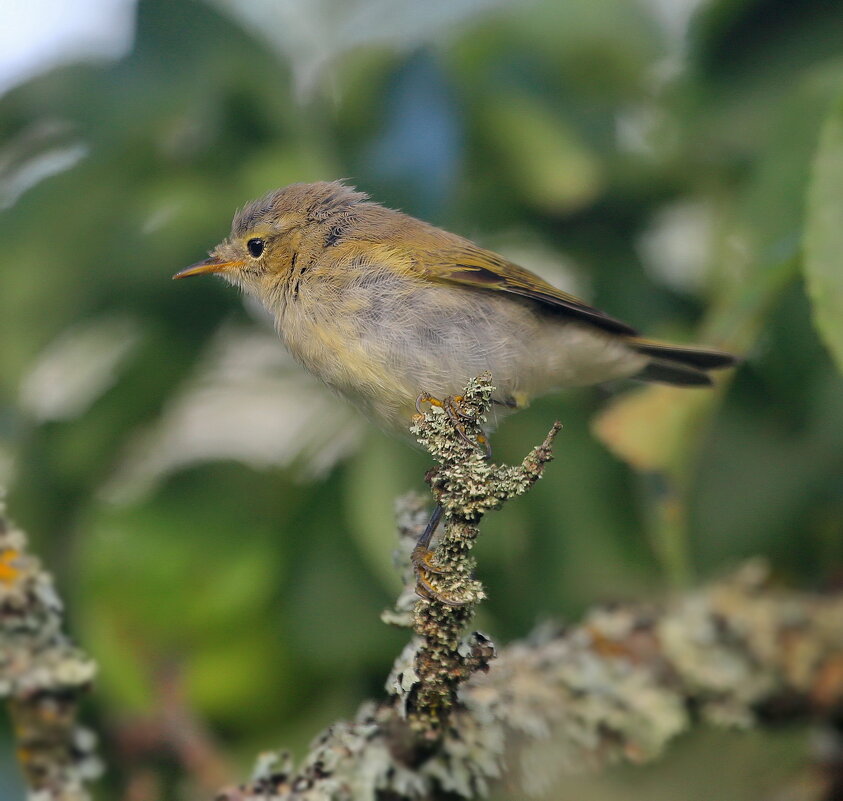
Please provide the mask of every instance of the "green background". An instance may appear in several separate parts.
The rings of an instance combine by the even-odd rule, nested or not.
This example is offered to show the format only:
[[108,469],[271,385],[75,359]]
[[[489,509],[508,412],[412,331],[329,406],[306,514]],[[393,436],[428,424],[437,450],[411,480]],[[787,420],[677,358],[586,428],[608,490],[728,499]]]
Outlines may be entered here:
[[[744,0],[676,4],[625,0],[268,2],[141,0],[133,50],[119,62],[68,65],[0,97],[0,472],[12,514],[57,577],[73,634],[102,667],[85,719],[102,734],[109,770],[101,792],[114,799],[128,783],[164,799],[205,798],[221,775],[244,776],[256,751],[286,745],[300,756],[320,729],[383,691],[383,680],[407,636],[377,619],[400,589],[391,563],[393,499],[410,488],[422,491],[427,457],[375,430],[288,362],[263,314],[218,280],[169,281],[173,272],[199,259],[226,233],[236,207],[289,182],[344,178],[379,200],[492,247],[653,336],[730,348],[745,360],[716,390],[665,395],[630,384],[564,392],[506,421],[492,440],[497,460],[518,460],[558,417],[564,424],[555,461],[534,491],[487,519],[477,553],[488,593],[479,624],[502,644],[549,617],[572,620],[598,601],[663,597],[675,587],[717,576],[751,555],[767,556],[782,582],[825,591],[843,579],[843,378],[843,270],[843,5]],[[547,798],[756,799],[797,776],[809,750],[806,730],[798,726],[775,734],[704,733],[680,742],[663,764],[551,790]],[[188,769],[176,736],[161,735],[160,714],[175,708],[208,749],[199,769]],[[81,154],[75,165],[20,192],[14,189],[47,158]],[[13,782],[8,755],[0,765],[0,782]]]

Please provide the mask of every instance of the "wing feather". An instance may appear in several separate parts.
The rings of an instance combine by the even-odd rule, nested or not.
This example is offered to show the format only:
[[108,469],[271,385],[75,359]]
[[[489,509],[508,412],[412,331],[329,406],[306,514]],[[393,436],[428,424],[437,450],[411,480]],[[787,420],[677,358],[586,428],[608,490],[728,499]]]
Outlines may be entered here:
[[536,275],[490,251],[474,246],[466,241],[425,252],[425,258],[415,260],[414,269],[429,279],[447,282],[471,288],[503,292],[530,299],[557,313],[613,333],[634,336],[637,332],[630,326],[585,303],[576,297],[553,286]]

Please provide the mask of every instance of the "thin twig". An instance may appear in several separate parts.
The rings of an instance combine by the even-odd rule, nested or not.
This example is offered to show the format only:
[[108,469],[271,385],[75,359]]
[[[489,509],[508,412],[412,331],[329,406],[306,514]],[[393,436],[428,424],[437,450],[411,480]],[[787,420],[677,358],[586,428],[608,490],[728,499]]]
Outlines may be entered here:
[[494,656],[494,646],[488,638],[476,632],[464,640],[463,635],[474,615],[476,604],[485,597],[483,587],[473,575],[475,564],[470,554],[479,532],[479,524],[486,511],[500,508],[510,498],[523,494],[541,477],[544,466],[552,458],[551,445],[562,424],[555,423],[542,444],[532,450],[519,466],[503,466],[492,464],[478,444],[486,441],[482,426],[492,401],[491,375],[486,373],[469,382],[459,401],[459,418],[447,412],[448,405],[431,407],[425,414],[417,416],[411,431],[439,464],[429,477],[434,499],[444,508],[444,529],[433,561],[438,569],[436,592],[416,603],[413,628],[418,640],[414,666],[416,680],[409,692],[405,706],[411,727],[429,741],[440,737],[457,702],[458,687],[475,672],[485,670]]

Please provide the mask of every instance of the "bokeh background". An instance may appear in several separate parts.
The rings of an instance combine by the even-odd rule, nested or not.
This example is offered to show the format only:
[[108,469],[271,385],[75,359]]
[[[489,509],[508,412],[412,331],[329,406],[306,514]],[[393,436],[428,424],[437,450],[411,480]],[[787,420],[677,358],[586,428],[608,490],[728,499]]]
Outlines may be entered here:
[[[299,755],[320,729],[382,691],[383,681],[407,635],[378,621],[400,587],[391,561],[394,497],[410,489],[422,491],[426,457],[376,431],[289,361],[260,311],[217,280],[169,281],[224,236],[237,206],[287,182],[345,178],[377,199],[490,246],[654,336],[731,348],[746,360],[713,391],[674,391],[628,384],[566,392],[506,421],[493,439],[497,459],[519,459],[557,417],[565,423],[554,462],[534,492],[487,519],[477,555],[490,596],[479,623],[502,643],[549,617],[573,620],[588,606],[617,599],[656,598],[760,555],[790,585],[821,590],[840,585],[843,563],[843,381],[832,359],[843,354],[843,289],[837,257],[843,223],[843,5],[781,0],[199,0],[89,0],[75,3],[5,0],[0,11],[0,472],[12,515],[31,535],[66,597],[73,634],[100,662],[101,674],[85,719],[101,732],[108,766],[102,798],[206,799],[219,782],[245,774],[256,751],[286,745]],[[760,800],[803,780],[812,732],[794,725],[771,734],[704,732],[679,742],[662,764],[549,789],[547,798]],[[7,733],[0,758],[0,797],[19,794]]]

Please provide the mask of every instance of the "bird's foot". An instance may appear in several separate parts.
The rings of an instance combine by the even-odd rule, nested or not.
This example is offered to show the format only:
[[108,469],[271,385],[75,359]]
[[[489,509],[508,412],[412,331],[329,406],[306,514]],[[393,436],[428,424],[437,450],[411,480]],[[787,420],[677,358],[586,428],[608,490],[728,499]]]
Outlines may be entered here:
[[492,452],[488,437],[482,432],[474,439],[468,436],[463,422],[476,422],[476,417],[463,409],[461,405],[464,399],[462,395],[447,396],[443,401],[425,392],[418,396],[415,406],[418,413],[423,415],[422,404],[427,403],[444,411],[462,440],[472,447],[481,447],[487,459],[491,458]]
[[446,575],[449,571],[433,563],[434,552],[424,545],[417,545],[413,551],[411,559],[417,581],[416,592],[419,596],[428,600],[435,600],[445,605],[454,607],[463,606],[471,602],[471,599],[460,599],[438,588],[433,580],[433,576]]

